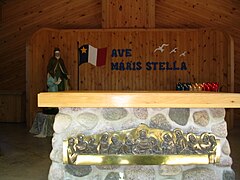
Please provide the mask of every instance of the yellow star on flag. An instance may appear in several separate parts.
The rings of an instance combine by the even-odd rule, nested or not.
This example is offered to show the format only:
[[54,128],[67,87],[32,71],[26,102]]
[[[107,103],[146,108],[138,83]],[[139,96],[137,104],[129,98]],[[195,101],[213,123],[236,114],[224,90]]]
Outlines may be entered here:
[[87,49],[83,47],[81,50],[82,53],[86,53]]

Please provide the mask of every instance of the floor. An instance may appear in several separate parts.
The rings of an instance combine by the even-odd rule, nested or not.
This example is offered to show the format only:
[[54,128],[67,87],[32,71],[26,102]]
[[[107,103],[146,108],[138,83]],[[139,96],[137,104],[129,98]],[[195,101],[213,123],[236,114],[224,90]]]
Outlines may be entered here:
[[[48,171],[51,163],[49,156],[51,149],[51,137],[43,138],[39,138],[33,137],[33,135],[29,133],[27,127],[23,124],[4,123],[0,123],[0,180],[46,180],[48,175]],[[233,163],[232,167],[236,174],[236,180],[240,179],[240,139],[239,141],[240,133],[240,127],[236,127],[229,131],[228,139],[229,139],[232,152],[231,156],[233,159]]]
[[232,157],[233,161],[232,169],[234,170],[236,177],[235,175],[236,179],[235,177],[236,180],[240,180],[240,138],[239,140],[240,134],[240,126],[236,126],[238,127],[234,127],[233,129],[229,130],[227,139],[228,139],[230,144],[231,150],[231,154],[230,156]]
[[1,153],[0,160],[0,180],[46,180],[48,175],[48,171],[51,163],[49,156],[51,149],[51,137],[45,138],[39,138],[33,137],[33,135],[29,133],[27,128],[26,128],[25,124],[16,124],[0,123],[0,155]]

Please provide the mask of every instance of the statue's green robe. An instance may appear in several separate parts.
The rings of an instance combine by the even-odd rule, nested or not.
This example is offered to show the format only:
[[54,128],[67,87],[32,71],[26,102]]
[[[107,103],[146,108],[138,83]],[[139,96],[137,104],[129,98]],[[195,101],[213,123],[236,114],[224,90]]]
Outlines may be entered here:
[[58,86],[58,91],[64,91],[65,89],[64,81],[68,79],[67,74],[67,70],[64,64],[64,62],[62,58],[58,59],[57,59],[54,57],[52,57],[49,61],[47,68],[47,72],[54,78],[56,78],[56,80],[60,77],[62,81],[61,82]]

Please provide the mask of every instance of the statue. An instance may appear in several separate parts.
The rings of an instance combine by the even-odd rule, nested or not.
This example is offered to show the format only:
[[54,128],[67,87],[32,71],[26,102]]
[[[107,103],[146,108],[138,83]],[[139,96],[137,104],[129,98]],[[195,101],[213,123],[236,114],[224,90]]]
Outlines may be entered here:
[[99,154],[108,154],[109,143],[108,140],[109,136],[108,133],[104,133],[101,138],[98,146],[98,150]]
[[121,151],[121,153],[126,154],[132,154],[132,148],[134,144],[132,139],[131,135],[127,135],[125,138],[125,142],[122,146]]
[[72,138],[68,139],[68,146],[67,150],[68,154],[68,158],[71,163],[74,164],[77,158],[78,154],[76,151],[76,149],[74,145],[75,144],[74,139],[75,138]]
[[212,153],[216,151],[217,145],[216,139],[214,135],[212,134],[210,134],[209,137],[210,146],[208,150],[209,150],[209,153]]
[[214,135],[212,134],[206,133],[202,133],[204,134],[201,134],[200,138],[201,140],[199,144],[201,149],[201,152],[204,153],[208,154],[209,153],[213,153],[216,149],[217,143]]
[[189,151],[188,153],[191,154],[199,154],[201,148],[200,147],[199,143],[198,143],[196,135],[192,133],[188,133],[187,136],[187,140],[188,144],[187,142],[187,147]]
[[87,152],[91,154],[98,154],[97,148],[97,144],[95,142],[95,138],[91,138],[88,142],[87,148]]
[[122,142],[119,141],[119,137],[117,135],[113,135],[111,139],[112,142],[109,147],[108,153],[111,154],[120,154],[120,150],[122,146]]
[[[69,86],[68,81],[70,78],[70,77],[67,73],[67,71],[63,60],[60,55],[60,50],[59,48],[55,48],[54,51],[54,56],[50,58],[47,68],[47,84],[48,92],[56,92],[60,91],[69,90]],[[43,113],[46,114],[51,114],[56,115],[59,111],[59,109],[58,108],[54,108],[47,107],[43,108]]]
[[186,145],[187,143],[185,137],[183,135],[183,131],[179,129],[175,129],[174,131],[176,138],[176,143],[175,141],[176,147],[176,153],[179,154],[183,153],[187,145]]
[[203,133],[200,137],[201,140],[199,144],[201,149],[201,152],[204,153],[208,153],[211,145],[209,138],[209,137],[208,133]]
[[60,55],[60,50],[59,48],[55,48],[54,51],[54,56],[50,58],[47,68],[47,81],[48,91],[53,92],[59,91],[63,91],[68,89],[68,87],[66,87],[67,82],[70,78],[68,74],[67,75],[67,70],[65,66],[64,62]]
[[175,146],[172,136],[173,135],[169,133],[165,133],[163,136],[162,148],[163,154],[174,154],[176,153]]
[[137,139],[133,148],[133,153],[136,154],[150,154],[151,150],[151,143],[148,137],[147,138],[147,134],[146,130],[142,129],[139,132],[139,138]]
[[150,141],[152,146],[151,150],[152,148],[152,152],[150,153],[155,154],[161,154],[161,150],[159,146],[159,143],[157,139],[153,137],[150,137]]
[[83,135],[79,135],[78,138],[78,143],[76,145],[76,149],[79,154],[85,154],[87,151],[87,143],[88,142],[84,141],[84,136]]
[[48,92],[57,92],[58,90],[58,86],[61,82],[62,80],[59,78],[58,80],[56,77],[52,77],[48,72],[47,77],[47,82]]

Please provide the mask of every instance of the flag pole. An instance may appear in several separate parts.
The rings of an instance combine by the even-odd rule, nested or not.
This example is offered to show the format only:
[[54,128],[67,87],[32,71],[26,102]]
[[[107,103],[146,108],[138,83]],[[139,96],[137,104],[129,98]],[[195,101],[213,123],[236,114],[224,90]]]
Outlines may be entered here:
[[78,87],[77,85],[78,89],[78,91],[80,86],[79,83],[80,80],[79,75],[79,57],[80,59],[79,54],[79,41],[77,41],[77,58],[78,56],[77,63],[77,69],[78,67],[77,72],[77,77],[78,83],[77,81]]

